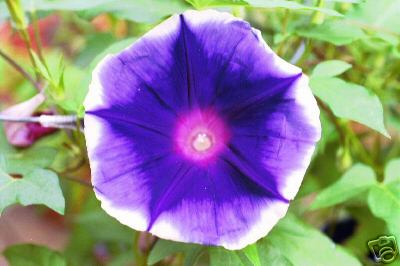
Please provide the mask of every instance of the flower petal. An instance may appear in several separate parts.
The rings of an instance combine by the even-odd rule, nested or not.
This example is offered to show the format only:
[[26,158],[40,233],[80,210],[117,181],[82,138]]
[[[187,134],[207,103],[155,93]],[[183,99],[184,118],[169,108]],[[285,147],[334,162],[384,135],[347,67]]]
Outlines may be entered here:
[[[31,145],[38,139],[41,137],[54,132],[55,129],[45,128],[38,124],[34,123],[5,122],[4,123],[4,127],[6,136],[8,141],[13,145],[17,147],[27,147]],[[31,98],[25,101],[7,108],[0,113],[6,115],[13,117],[28,117],[33,115],[38,107],[45,101],[45,97],[41,92]]]
[[[133,229],[149,231],[158,236],[173,240],[223,246],[232,249],[238,249],[256,241],[267,233],[287,211],[289,200],[293,199],[298,190],[315,146],[320,136],[319,110],[308,86],[308,81],[298,68],[280,59],[266,44],[257,30],[252,29],[249,24],[228,14],[210,11],[190,11],[174,16],[153,29],[137,42],[119,54],[106,57],[96,68],[85,104],[85,132],[95,191],[105,211]],[[202,136],[197,146],[190,145],[198,136]]]

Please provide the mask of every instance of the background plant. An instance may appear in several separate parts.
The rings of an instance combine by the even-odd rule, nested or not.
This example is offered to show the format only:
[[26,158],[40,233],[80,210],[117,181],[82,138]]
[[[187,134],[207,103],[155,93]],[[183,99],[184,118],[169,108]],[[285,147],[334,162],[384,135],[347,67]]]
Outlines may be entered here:
[[[93,194],[83,134],[79,130],[80,124],[68,126],[78,130],[62,129],[34,140],[26,148],[18,148],[9,136],[0,131],[0,224],[13,204],[43,204],[35,207],[41,219],[51,219],[68,231],[68,243],[57,251],[50,247],[28,244],[9,246],[3,252],[10,265],[72,265],[241,265],[373,265],[366,242],[381,235],[394,235],[400,241],[400,88],[400,0],[318,0],[314,1],[256,0],[133,0],[90,0],[86,1],[42,0],[0,0],[0,57],[0,102],[1,111],[40,93],[44,96],[36,105],[34,110],[55,115],[83,116],[82,102],[85,97],[93,68],[105,54],[116,52],[128,46],[149,29],[170,15],[192,8],[215,8],[227,11],[245,19],[262,31],[264,37],[273,50],[286,60],[301,67],[310,78],[310,85],[320,105],[323,135],[302,186],[287,215],[266,238],[240,251],[228,251],[221,248],[178,243],[155,239],[148,235],[138,233],[120,224],[103,212]],[[1,116],[3,120],[11,117],[8,112]],[[33,119],[29,115],[18,119]],[[400,265],[399,259],[392,265]]]

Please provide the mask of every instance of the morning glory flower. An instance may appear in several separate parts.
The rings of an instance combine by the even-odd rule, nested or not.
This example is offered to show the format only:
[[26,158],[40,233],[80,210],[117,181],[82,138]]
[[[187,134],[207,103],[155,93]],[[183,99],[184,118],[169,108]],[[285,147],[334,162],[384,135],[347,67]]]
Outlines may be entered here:
[[278,57],[265,43],[259,31],[252,28],[248,23],[229,14],[209,10],[205,11],[190,11],[174,16],[157,26],[132,45],[119,54],[106,56],[96,68],[85,103],[85,132],[94,188],[104,210],[122,223],[140,231],[147,231],[161,238],[178,241],[223,246],[229,249],[240,249],[266,235],[286,213],[290,202],[296,195],[320,135],[319,109],[308,85],[308,80],[301,70]]

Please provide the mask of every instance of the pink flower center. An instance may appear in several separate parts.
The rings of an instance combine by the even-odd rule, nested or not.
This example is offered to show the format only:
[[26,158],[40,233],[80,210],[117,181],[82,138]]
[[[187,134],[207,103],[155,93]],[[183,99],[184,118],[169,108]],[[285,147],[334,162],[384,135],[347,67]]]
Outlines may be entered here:
[[174,137],[175,147],[176,151],[188,159],[199,162],[204,163],[210,162],[213,159],[222,151],[228,141],[230,136],[229,131],[224,123],[214,111],[208,110],[202,111],[198,110],[193,112],[185,114],[179,118],[177,123]]

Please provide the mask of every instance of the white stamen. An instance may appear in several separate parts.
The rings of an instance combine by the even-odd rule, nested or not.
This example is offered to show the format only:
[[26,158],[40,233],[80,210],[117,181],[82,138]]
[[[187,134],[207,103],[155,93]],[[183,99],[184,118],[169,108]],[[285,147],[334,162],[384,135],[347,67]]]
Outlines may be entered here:
[[203,152],[208,150],[212,147],[213,143],[211,137],[205,133],[198,133],[193,139],[192,143],[192,147],[197,151],[199,152]]

